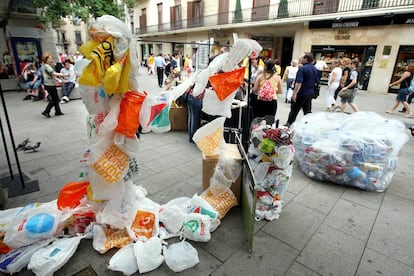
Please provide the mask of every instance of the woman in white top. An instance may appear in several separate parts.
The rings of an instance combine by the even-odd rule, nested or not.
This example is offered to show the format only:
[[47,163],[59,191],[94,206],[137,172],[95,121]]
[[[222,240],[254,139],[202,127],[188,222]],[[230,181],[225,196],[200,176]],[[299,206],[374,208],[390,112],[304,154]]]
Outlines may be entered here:
[[329,73],[328,88],[326,95],[326,107],[327,105],[326,111],[333,111],[338,107],[335,99],[334,96],[336,90],[339,86],[342,75],[342,70],[339,66],[339,60],[335,59],[331,60],[332,68],[333,68],[330,74]]
[[285,71],[283,77],[283,81],[286,81],[286,86],[285,103],[289,102],[288,101],[287,97],[288,95],[288,90],[291,86],[294,81],[295,81],[298,70],[298,61],[296,60],[292,60],[291,62],[291,66],[288,66]]

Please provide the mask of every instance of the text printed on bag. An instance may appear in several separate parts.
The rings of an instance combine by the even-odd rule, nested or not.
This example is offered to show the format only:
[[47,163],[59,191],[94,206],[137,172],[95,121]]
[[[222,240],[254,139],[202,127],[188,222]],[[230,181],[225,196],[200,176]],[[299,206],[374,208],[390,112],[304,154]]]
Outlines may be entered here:
[[111,145],[99,158],[99,159],[90,166],[95,169],[98,174],[106,181],[110,183],[115,183],[120,181],[122,177],[125,170],[128,166],[129,158],[128,160],[128,155],[115,145]]

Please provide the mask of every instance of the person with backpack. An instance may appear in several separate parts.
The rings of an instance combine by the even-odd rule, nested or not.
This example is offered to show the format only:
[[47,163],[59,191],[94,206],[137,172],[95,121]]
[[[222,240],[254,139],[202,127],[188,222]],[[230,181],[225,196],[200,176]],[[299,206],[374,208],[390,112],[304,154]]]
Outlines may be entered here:
[[253,89],[252,100],[253,118],[259,117],[263,117],[267,115],[275,116],[277,109],[277,94],[281,94],[283,92],[282,88],[282,84],[281,77],[276,73],[274,69],[274,65],[273,61],[269,59],[265,64],[263,74],[259,74],[255,81]]
[[348,103],[354,111],[354,112],[358,112],[359,111],[358,107],[354,102],[355,97],[357,92],[358,74],[357,67],[359,63],[359,61],[355,59],[351,61],[350,67],[351,71],[347,78],[347,79],[344,85],[341,90],[338,94],[339,97],[341,97],[341,104],[340,108],[341,112],[345,112],[346,104]]

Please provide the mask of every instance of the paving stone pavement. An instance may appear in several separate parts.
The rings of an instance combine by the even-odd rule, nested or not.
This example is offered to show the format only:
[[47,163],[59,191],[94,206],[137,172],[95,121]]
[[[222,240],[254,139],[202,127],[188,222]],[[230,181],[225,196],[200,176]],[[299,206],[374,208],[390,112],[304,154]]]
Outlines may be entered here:
[[[198,250],[201,263],[179,275],[400,275],[414,275],[414,172],[412,163],[414,152],[414,139],[412,135],[401,151],[396,171],[388,189],[384,193],[367,192],[333,184],[314,181],[305,176],[296,165],[286,194],[284,206],[279,220],[256,222],[253,251],[248,253],[246,236],[240,207],[234,208],[227,214],[219,228],[213,233],[210,241],[205,243],[191,242]],[[19,207],[32,202],[46,202],[56,199],[60,188],[66,183],[77,179],[80,169],[79,158],[88,147],[86,132],[86,109],[81,100],[73,100],[61,106],[66,115],[47,119],[40,114],[47,104],[43,101],[36,102],[22,101],[25,92],[4,92],[16,144],[29,137],[32,142],[43,142],[37,152],[18,152],[22,170],[28,177],[39,181],[40,191],[7,199],[7,189],[3,189],[6,199],[5,208]],[[140,174],[134,178],[134,183],[145,187],[148,192],[148,197],[162,204],[174,198],[201,193],[201,153],[194,145],[189,143],[185,132],[173,131],[161,134],[151,133],[141,135],[141,143],[137,156]],[[58,271],[55,275],[122,275],[120,273],[107,270],[109,260],[116,250],[112,250],[102,255],[95,251],[90,240],[83,240],[75,254],[65,266]],[[408,126],[414,123],[414,119],[404,118],[403,114],[384,114],[393,102],[396,95],[377,95],[364,91],[359,91],[355,101],[361,110],[376,112],[387,118],[400,120]],[[140,76],[141,90],[160,91],[155,77],[148,76],[142,67]],[[282,124],[286,121],[289,109],[282,96],[279,101],[277,115]],[[3,145],[0,149],[0,176],[8,176],[8,171]],[[313,112],[324,111],[325,86],[320,97],[313,102]],[[175,275],[164,262],[161,267],[146,275]],[[31,271],[24,270],[17,275],[32,275]]]

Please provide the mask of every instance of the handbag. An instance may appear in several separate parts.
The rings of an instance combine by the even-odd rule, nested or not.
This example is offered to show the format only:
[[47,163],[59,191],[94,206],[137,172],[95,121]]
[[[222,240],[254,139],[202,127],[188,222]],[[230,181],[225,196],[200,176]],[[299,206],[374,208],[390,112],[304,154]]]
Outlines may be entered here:
[[338,95],[339,96],[342,98],[347,99],[347,98],[351,98],[353,95],[354,89],[348,89],[344,90],[341,90]]

